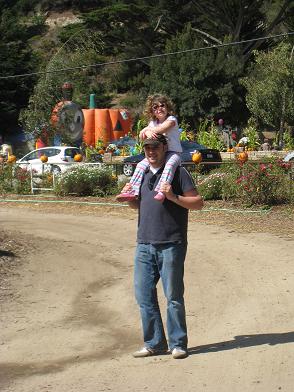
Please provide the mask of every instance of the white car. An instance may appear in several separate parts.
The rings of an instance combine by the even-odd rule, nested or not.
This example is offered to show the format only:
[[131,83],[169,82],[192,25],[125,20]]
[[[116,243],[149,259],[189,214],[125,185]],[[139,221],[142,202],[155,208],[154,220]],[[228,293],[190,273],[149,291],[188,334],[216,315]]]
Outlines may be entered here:
[[285,161],[283,162],[293,162],[294,164],[294,151],[293,151],[291,152],[290,152],[285,156],[283,160]]
[[[37,149],[27,154],[16,162],[19,166],[28,170],[34,170],[37,174],[41,174],[44,172],[51,172],[57,174],[64,172],[72,166],[71,163],[75,162],[74,157],[76,154],[80,154],[80,150],[76,147],[66,146],[51,146]],[[43,164],[39,158],[44,155],[48,157],[47,163]]]

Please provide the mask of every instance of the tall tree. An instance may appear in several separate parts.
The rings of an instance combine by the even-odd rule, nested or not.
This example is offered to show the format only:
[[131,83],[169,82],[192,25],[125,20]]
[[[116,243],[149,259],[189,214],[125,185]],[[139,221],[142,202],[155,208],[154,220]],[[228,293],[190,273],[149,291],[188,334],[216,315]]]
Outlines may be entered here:
[[[246,120],[247,111],[244,100],[242,98],[242,90],[238,83],[238,79],[242,74],[243,68],[239,61],[239,49],[235,47],[234,48],[212,49],[195,51],[152,60],[150,75],[146,79],[146,88],[147,92],[160,91],[164,92],[171,96],[176,103],[180,117],[184,118],[194,125],[197,123],[199,118],[210,115],[216,118],[224,117],[226,121],[235,124]],[[183,33],[179,33],[176,37],[168,41],[166,48],[166,52],[172,52],[188,50],[192,47],[193,48],[201,47],[201,43],[197,37],[195,32],[189,26]]]
[[[38,63],[37,57],[32,50],[28,41],[31,35],[29,26],[21,23],[16,11],[17,1],[12,1],[3,3],[0,9],[0,68],[0,73],[1,77],[12,76],[10,75],[30,73],[35,70]],[[18,114],[21,108],[26,106],[35,81],[31,76],[27,78],[16,78],[0,79],[0,111],[1,131],[2,135],[14,129],[18,124]]]
[[248,108],[254,117],[263,125],[272,127],[279,131],[279,142],[283,142],[282,141],[286,123],[293,124],[294,118],[294,45],[283,43],[269,52],[255,52],[255,62],[249,75],[241,80],[247,90],[246,100]]

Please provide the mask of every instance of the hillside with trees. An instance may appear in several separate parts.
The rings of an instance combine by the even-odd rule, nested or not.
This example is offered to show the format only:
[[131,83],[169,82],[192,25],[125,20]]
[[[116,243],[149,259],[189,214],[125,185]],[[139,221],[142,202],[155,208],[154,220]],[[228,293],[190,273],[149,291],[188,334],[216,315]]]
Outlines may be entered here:
[[[139,114],[147,94],[156,91],[166,92],[174,100],[180,120],[196,130],[202,118],[222,119],[233,126],[244,126],[252,116],[259,126],[280,131],[281,137],[287,126],[294,124],[293,92],[294,74],[293,60],[294,30],[294,3],[290,0],[240,0],[154,1],[136,0],[131,2],[110,0],[54,0],[1,0],[0,89],[1,108],[0,113],[2,135],[13,132],[19,125],[37,135],[44,126],[50,128],[50,111],[61,96],[60,86],[65,80],[74,84],[74,100],[85,108],[88,104],[89,93],[96,93],[98,107],[111,107],[114,103],[131,109],[135,116]],[[65,23],[59,22],[62,15],[71,15]],[[25,76],[9,78],[14,75],[27,75]],[[263,38],[274,35],[278,36],[274,38]],[[283,70],[279,66],[282,60]]]

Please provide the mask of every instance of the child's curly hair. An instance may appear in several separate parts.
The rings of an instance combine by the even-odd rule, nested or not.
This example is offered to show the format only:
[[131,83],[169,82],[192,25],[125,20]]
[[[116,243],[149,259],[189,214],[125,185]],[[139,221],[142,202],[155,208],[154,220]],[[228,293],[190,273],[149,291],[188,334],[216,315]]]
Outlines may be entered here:
[[153,110],[153,106],[156,104],[165,104],[167,110],[167,114],[168,116],[174,114],[174,105],[170,98],[164,94],[160,94],[156,93],[158,94],[148,95],[144,111],[144,116],[149,119],[156,120],[156,118],[155,114]]

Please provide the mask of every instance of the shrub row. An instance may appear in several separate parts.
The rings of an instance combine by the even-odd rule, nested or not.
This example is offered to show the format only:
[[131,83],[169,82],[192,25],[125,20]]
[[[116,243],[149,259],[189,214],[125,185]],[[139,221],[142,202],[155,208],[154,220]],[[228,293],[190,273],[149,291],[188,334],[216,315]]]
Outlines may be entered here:
[[218,169],[211,171],[209,175],[205,176],[194,174],[199,193],[207,200],[219,199],[226,200],[236,200],[246,206],[258,204],[263,205],[272,205],[276,204],[289,203],[294,201],[294,185],[291,174],[291,164],[285,163],[278,159],[269,159],[261,163],[248,162],[242,163],[236,162],[228,164],[224,164]]
[[[205,175],[199,173],[198,167],[192,172],[200,194],[207,200],[235,200],[246,206],[258,204],[263,205],[271,205],[285,203],[292,203],[294,199],[294,182],[291,178],[291,165],[276,159],[270,159],[262,163],[255,163],[251,162],[223,164],[220,168],[216,169]],[[84,165],[80,165],[72,168],[63,174],[55,177],[54,191],[56,195],[63,196],[67,195],[103,197],[116,194],[122,186],[118,181],[117,177],[113,175],[111,168],[104,166],[98,168]],[[0,165],[0,194],[10,193],[27,194],[31,193],[31,176],[29,171],[12,165]],[[53,188],[53,175],[49,173],[38,177],[38,186],[45,188]]]

